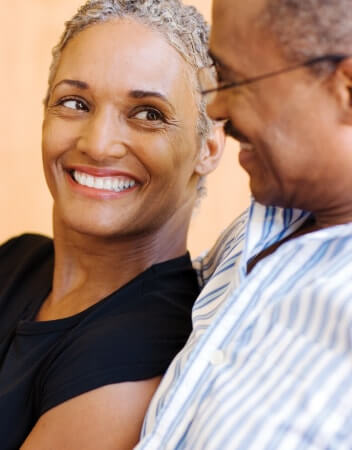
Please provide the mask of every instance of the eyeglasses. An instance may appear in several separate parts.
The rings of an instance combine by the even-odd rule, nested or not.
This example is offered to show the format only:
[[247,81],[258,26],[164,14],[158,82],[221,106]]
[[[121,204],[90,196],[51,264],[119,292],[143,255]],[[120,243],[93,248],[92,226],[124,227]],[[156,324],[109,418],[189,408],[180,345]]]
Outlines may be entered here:
[[207,104],[211,102],[215,99],[217,92],[228,89],[251,84],[261,80],[273,77],[278,75],[296,70],[300,68],[310,66],[322,62],[327,61],[338,64],[345,59],[350,57],[352,55],[342,54],[329,54],[318,57],[315,57],[298,64],[271,72],[259,75],[258,76],[234,82],[220,84],[216,79],[215,75],[220,65],[219,63],[215,62],[211,65],[206,67],[200,68],[197,73],[199,83],[202,95],[206,97]]

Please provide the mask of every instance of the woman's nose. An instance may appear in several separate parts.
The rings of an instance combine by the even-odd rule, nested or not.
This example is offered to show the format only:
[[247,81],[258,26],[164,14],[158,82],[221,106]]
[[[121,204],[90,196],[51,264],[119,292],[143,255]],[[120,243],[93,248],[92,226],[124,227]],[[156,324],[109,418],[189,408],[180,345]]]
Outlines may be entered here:
[[82,152],[88,154],[93,160],[102,161],[106,159],[117,158],[121,158],[125,156],[128,150],[127,137],[127,124],[119,118],[118,114],[114,111],[108,110],[96,111],[85,124],[77,143],[77,149]]

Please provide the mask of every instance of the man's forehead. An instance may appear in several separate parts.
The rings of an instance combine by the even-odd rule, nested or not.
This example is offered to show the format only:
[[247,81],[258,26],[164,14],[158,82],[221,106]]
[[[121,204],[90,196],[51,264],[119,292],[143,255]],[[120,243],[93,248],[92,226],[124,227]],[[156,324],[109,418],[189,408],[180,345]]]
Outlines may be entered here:
[[257,20],[265,9],[268,0],[252,0],[248,1],[238,0],[213,0],[213,25],[223,24],[229,26],[235,27],[234,32],[246,25],[253,25]]
[[242,55],[242,59],[252,45],[258,46],[257,38],[258,20],[266,4],[266,0],[253,0],[246,2],[242,0],[214,0],[213,7],[213,21],[210,46],[213,53],[219,57],[225,64],[230,62],[223,59],[230,55],[229,52]]

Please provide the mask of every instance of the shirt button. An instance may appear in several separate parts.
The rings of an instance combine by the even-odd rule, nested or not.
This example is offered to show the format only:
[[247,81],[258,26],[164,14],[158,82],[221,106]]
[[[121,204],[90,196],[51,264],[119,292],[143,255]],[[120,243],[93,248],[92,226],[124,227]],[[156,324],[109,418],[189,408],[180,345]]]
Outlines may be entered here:
[[212,365],[218,365],[222,364],[225,360],[225,355],[223,351],[218,349],[211,354],[210,361]]

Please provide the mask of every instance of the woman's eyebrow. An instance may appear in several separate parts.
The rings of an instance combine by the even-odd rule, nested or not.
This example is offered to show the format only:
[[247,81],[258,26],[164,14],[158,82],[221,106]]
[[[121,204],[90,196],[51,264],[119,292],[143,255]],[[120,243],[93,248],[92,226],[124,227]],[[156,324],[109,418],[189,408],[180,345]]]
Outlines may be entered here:
[[162,100],[164,102],[174,111],[174,108],[165,95],[157,91],[134,90],[129,91],[129,96],[136,99],[142,99],[148,97],[155,97]]
[[88,83],[78,80],[69,79],[65,79],[63,80],[62,80],[55,85],[52,90],[53,90],[62,84],[68,84],[68,85],[76,87],[83,90],[89,89],[89,87]]

